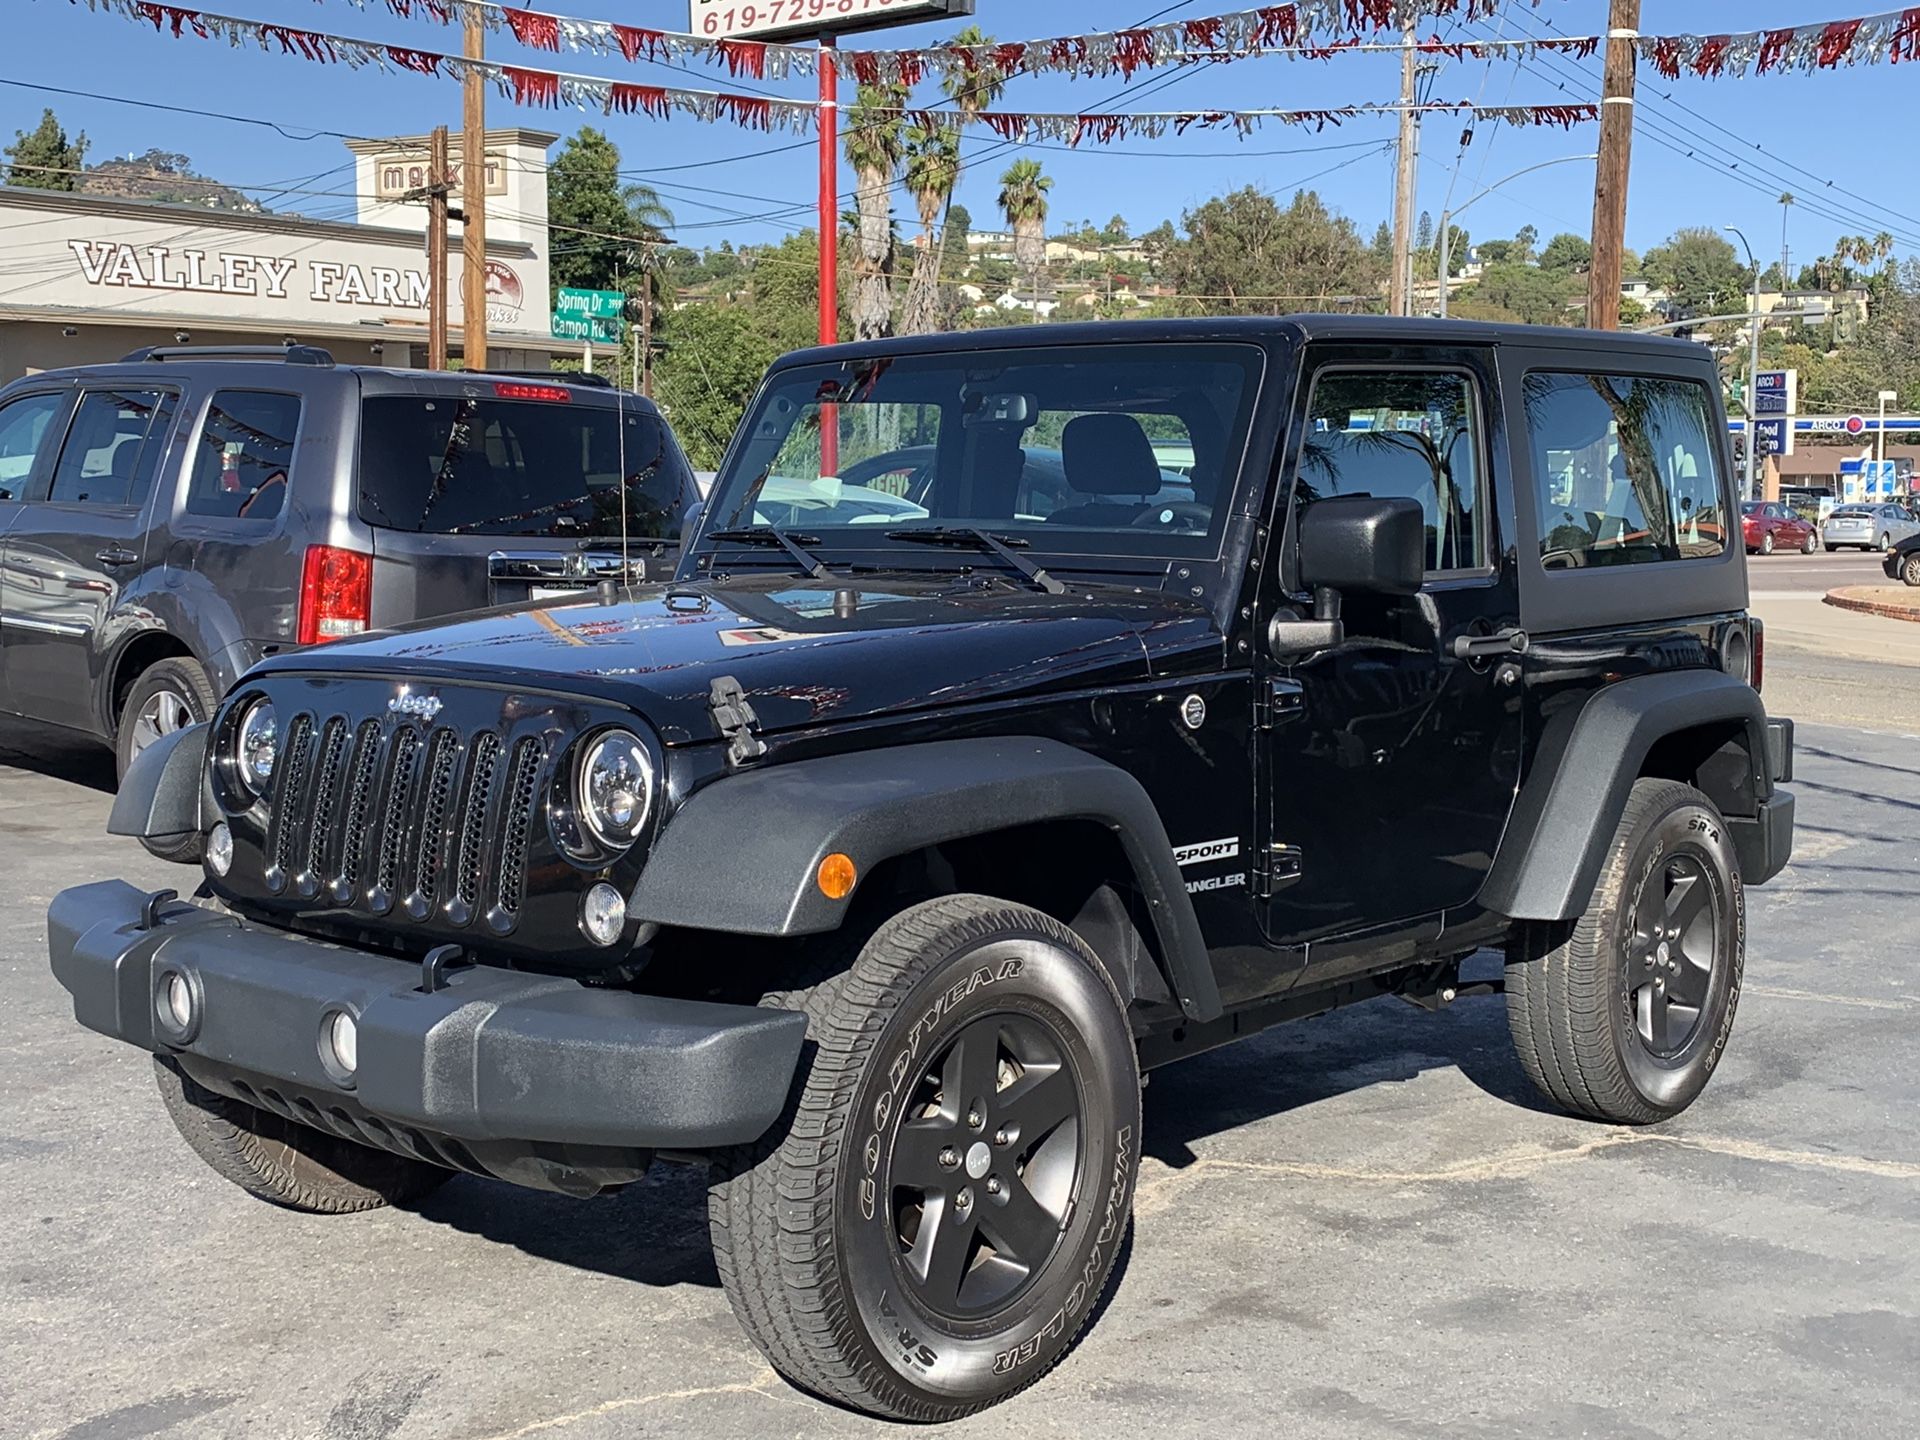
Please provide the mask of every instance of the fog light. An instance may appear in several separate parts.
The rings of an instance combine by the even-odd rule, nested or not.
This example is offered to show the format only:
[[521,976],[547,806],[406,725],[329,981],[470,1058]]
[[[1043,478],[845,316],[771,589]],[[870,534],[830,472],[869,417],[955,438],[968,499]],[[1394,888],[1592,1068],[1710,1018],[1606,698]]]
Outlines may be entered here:
[[231,871],[234,855],[233,837],[227,822],[221,821],[214,826],[208,836],[206,846],[206,859],[209,868],[215,876],[224,878]]
[[583,931],[594,944],[604,947],[613,945],[620,937],[625,926],[626,902],[621,892],[612,885],[602,882],[591,888],[583,900],[580,924]]
[[185,976],[178,972],[168,972],[164,978],[161,990],[160,1018],[179,1032],[187,1032],[192,1028],[194,1019],[192,990]]
[[357,1067],[357,1024],[353,1016],[345,1011],[333,1011],[323,1023],[321,1037],[322,1058],[338,1080],[351,1079]]

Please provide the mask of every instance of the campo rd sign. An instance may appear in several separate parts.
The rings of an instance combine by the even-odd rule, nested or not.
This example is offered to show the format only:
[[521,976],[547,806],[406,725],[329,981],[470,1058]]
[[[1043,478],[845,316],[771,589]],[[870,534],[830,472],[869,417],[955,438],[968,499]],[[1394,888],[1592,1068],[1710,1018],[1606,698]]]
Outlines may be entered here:
[[898,24],[973,15],[975,0],[692,0],[689,32],[704,38],[739,38],[796,40],[879,28]]

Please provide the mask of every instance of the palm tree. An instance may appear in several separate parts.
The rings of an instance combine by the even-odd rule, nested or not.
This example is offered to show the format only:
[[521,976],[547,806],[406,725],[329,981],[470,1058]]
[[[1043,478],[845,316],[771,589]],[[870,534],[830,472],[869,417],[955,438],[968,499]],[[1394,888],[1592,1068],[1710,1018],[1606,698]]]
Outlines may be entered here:
[[1001,178],[999,204],[1014,235],[1016,259],[1027,278],[1029,290],[1038,301],[1040,281],[1046,258],[1046,221],[1049,209],[1047,195],[1055,182],[1044,174],[1040,162],[1029,158],[1015,161]]
[[860,84],[846,139],[846,155],[856,174],[859,240],[853,308],[854,332],[858,339],[883,338],[893,333],[891,282],[895,261],[891,190],[905,151],[904,110],[908,95],[907,87],[894,83]]
[[906,184],[915,199],[921,226],[921,242],[903,309],[901,332],[908,335],[931,333],[939,328],[940,261],[944,250],[945,218],[961,169],[960,132],[956,127],[941,122],[918,122],[907,134]]
[[1890,265],[1896,246],[1895,237],[1889,232],[1883,230],[1876,235],[1871,242],[1874,257],[1885,267]]

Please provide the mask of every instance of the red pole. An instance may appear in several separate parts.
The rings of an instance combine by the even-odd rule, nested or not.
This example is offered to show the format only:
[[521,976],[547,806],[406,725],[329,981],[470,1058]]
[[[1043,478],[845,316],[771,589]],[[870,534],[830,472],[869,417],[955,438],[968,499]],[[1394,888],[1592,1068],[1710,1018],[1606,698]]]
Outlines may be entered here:
[[[824,346],[837,343],[839,336],[837,300],[838,260],[838,101],[837,46],[833,35],[823,35],[818,45],[819,95],[818,127],[820,139],[819,162],[819,340]],[[839,468],[838,405],[824,405],[821,412],[821,477],[835,476]]]
[[838,79],[836,61],[837,46],[833,36],[823,36],[819,43],[819,241],[820,264],[819,339],[822,345],[838,342],[837,271]]

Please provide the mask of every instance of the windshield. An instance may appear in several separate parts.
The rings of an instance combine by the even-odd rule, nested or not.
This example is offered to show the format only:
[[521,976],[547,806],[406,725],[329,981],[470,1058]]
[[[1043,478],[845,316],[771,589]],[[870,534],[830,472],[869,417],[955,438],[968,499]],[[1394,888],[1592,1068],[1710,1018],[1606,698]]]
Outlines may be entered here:
[[951,353],[789,369],[774,374],[748,421],[709,504],[712,529],[791,527],[819,540],[815,549],[891,548],[887,532],[915,528],[979,528],[1034,550],[1092,555],[1197,556],[1215,553],[1231,502],[1259,376],[1260,352],[1252,347],[1179,344],[1120,344]]
[[635,540],[677,539],[680,513],[693,485],[685,461],[658,416],[635,408],[624,413],[624,445],[613,405],[448,396],[369,396],[363,406],[360,476],[361,517],[372,526],[405,532],[494,536],[616,539],[621,535],[622,507],[619,479],[625,473],[627,534]]

